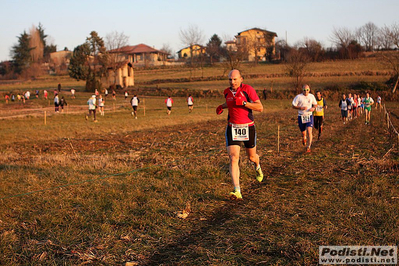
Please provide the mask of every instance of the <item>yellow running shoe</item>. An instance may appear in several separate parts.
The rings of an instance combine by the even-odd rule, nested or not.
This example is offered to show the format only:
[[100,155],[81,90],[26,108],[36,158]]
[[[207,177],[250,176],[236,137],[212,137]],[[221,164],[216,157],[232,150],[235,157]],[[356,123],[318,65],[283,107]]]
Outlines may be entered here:
[[243,200],[241,193],[237,191],[232,191],[234,192],[230,192],[229,197],[230,195],[230,200]]
[[262,182],[264,176],[262,171],[260,165],[256,168],[255,167],[256,173],[256,178],[258,182]]

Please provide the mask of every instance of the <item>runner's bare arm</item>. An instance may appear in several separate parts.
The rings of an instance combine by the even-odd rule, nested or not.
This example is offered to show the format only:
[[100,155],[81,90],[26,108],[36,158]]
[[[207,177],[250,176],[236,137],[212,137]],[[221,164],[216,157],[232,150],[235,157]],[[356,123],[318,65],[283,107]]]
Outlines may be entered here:
[[256,100],[256,101],[252,103],[248,102],[246,103],[245,107],[252,110],[260,112],[264,111],[263,110],[263,106],[260,100]]

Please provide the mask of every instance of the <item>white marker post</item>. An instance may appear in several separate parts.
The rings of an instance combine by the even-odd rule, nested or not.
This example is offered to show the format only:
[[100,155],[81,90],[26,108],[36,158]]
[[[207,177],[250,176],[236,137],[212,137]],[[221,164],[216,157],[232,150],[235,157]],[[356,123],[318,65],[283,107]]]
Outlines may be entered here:
[[277,144],[278,142],[277,146],[278,144],[277,150],[278,148],[278,153],[279,155],[279,151],[280,139],[280,132],[279,134],[280,129],[280,125],[278,125],[278,140]]

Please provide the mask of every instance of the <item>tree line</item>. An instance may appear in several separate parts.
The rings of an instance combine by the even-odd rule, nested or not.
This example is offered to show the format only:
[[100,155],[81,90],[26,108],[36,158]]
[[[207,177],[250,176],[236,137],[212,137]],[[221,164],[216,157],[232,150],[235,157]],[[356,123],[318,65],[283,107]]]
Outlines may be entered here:
[[[366,52],[399,49],[399,26],[396,22],[390,26],[377,27],[374,23],[370,22],[359,28],[352,30],[346,27],[333,29],[329,40],[335,45],[326,49],[319,41],[305,37],[304,39],[291,46],[287,44],[285,40],[280,40],[275,43],[261,43],[248,40],[245,45],[241,45],[236,49],[230,49],[217,34],[213,34],[204,46],[205,36],[203,32],[198,26],[191,25],[186,29],[182,29],[179,33],[182,44],[191,47],[199,44],[203,50],[197,55],[192,54],[186,62],[189,66],[202,68],[205,64],[211,65],[217,62],[222,62],[227,70],[237,67],[247,59],[250,52],[255,53],[260,50],[260,45],[265,48],[266,54],[260,55],[270,62],[281,62],[287,64],[287,72],[296,79],[299,86],[306,67],[307,63],[334,59],[355,59],[361,57]],[[99,79],[107,73],[107,69],[117,70],[120,66],[117,55],[107,52],[128,45],[128,37],[122,33],[114,32],[106,35],[105,41],[98,35],[96,31],[92,31],[84,43],[75,47],[73,53],[68,70],[70,76],[78,80],[85,80],[90,91],[101,86]],[[12,62],[2,62],[0,66],[0,76],[7,78],[30,78],[41,74],[41,64],[50,62],[50,53],[56,51],[56,46],[47,42],[47,36],[40,22],[38,27],[32,26],[28,34],[25,30],[18,38],[18,42],[11,49]],[[397,81],[399,68],[399,58],[392,56],[385,59],[394,71]],[[167,54],[173,55],[172,50],[165,43],[161,50]],[[258,56],[255,57],[254,65],[258,63]]]
[[18,78],[16,77],[30,78],[30,76],[37,76],[43,74],[41,64],[49,62],[51,53],[56,51],[56,45],[48,43],[47,40],[48,35],[46,35],[44,27],[39,23],[39,27],[32,26],[27,34],[26,30],[17,37],[18,43],[12,46],[10,53],[12,58],[12,62],[2,62],[0,68],[0,75],[4,76],[7,78]]

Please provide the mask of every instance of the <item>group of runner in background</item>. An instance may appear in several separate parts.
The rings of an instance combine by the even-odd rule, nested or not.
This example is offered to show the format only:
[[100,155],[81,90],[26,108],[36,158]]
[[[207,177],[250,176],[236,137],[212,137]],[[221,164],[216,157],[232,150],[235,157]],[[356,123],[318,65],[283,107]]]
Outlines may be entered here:
[[[88,114],[84,115],[87,121],[89,117],[93,116],[93,121],[98,123],[96,113],[97,107],[103,117],[104,115],[104,111],[105,99],[99,93],[96,89],[95,94],[90,97],[87,102],[89,110]],[[132,116],[136,119],[138,118],[137,113],[138,108],[140,100],[136,94],[130,99],[130,104],[132,108],[132,113],[131,111]],[[167,114],[170,115],[172,111],[173,104],[174,102],[171,96],[168,96],[165,102],[167,110]],[[189,114],[193,111],[194,104],[194,100],[191,94],[186,98]],[[124,95],[125,101],[129,98],[129,93],[125,90]],[[109,90],[105,89],[105,97],[109,96],[108,95],[108,91]],[[113,99],[116,100],[116,94],[113,90]]]
[[365,124],[369,126],[371,119],[371,114],[372,106],[375,102],[377,108],[381,108],[382,100],[380,96],[377,97],[376,103],[367,91],[365,97],[360,96],[362,95],[353,94],[349,93],[347,98],[346,94],[343,94],[341,99],[339,102],[339,106],[341,109],[341,117],[344,124],[349,121],[357,118],[365,112]]
[[[318,132],[318,139],[319,141],[323,130],[324,111],[327,109],[327,105],[326,101],[322,96],[320,91],[316,91],[316,97],[310,93],[310,87],[307,85],[303,85],[303,93],[297,95],[292,102],[292,107],[298,110],[298,125],[302,135],[302,143],[306,148],[306,153],[310,153],[313,136],[313,132],[312,134],[313,126]],[[376,103],[370,96],[369,92],[366,92],[366,94],[363,98],[361,95],[348,93],[348,97],[344,93],[339,103],[339,107],[341,110],[341,117],[344,124],[353,119],[360,117],[365,112],[365,124],[370,125],[372,107],[375,102],[377,108],[382,108],[382,99],[378,95]]]

